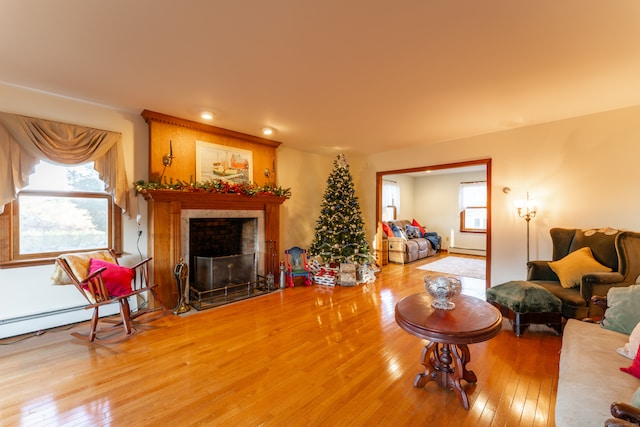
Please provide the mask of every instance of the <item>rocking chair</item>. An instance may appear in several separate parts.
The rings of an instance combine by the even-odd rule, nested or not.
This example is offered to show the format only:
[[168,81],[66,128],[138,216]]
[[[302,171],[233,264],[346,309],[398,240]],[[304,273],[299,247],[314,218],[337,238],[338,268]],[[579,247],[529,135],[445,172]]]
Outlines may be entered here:
[[311,272],[306,259],[306,250],[296,246],[292,247],[292,248],[285,250],[286,264],[286,269],[285,271],[287,286],[294,287],[294,278],[299,277],[304,277],[304,282],[306,286],[310,286],[312,284],[311,279]]
[[[153,320],[166,314],[167,310],[155,291],[157,284],[149,284],[147,264],[152,258],[145,259],[130,268],[119,266],[114,249],[81,253],[63,254],[56,259],[56,269],[52,277],[53,284],[73,284],[88,302],[86,309],[93,309],[89,332],[85,335],[74,331],[71,335],[89,342],[97,340],[103,343],[115,342],[135,334],[136,330],[133,325],[138,317],[155,311],[144,309],[132,313],[129,304],[129,297],[136,296],[148,290],[161,307],[160,316],[153,316]],[[119,304],[120,320],[106,332],[98,330],[99,308],[113,303]],[[122,333],[113,337],[116,326],[122,326]]]

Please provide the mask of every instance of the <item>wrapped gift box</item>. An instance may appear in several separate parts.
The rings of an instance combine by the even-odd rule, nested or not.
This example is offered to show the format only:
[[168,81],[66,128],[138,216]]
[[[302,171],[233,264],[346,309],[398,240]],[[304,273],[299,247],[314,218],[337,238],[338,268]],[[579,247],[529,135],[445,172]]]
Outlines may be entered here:
[[350,263],[341,263],[340,266],[339,278],[338,283],[343,286],[355,286],[357,283],[356,264]]
[[312,271],[316,271],[313,275],[313,280],[316,284],[330,286],[335,286],[337,281],[338,273],[339,270],[337,266],[334,267],[328,264],[323,266],[319,266],[312,267]]

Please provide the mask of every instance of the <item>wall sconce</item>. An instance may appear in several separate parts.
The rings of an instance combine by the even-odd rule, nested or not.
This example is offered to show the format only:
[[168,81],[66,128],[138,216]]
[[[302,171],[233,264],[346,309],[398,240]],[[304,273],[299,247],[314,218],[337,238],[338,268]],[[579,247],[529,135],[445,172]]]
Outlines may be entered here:
[[529,226],[530,220],[536,216],[537,212],[537,206],[535,201],[529,199],[529,194],[527,191],[526,196],[526,200],[518,200],[514,201],[514,206],[516,207],[518,215],[526,221],[527,229],[527,263],[530,259],[530,233]]
[[171,166],[172,164],[172,160],[174,157],[172,153],[172,141],[170,140],[169,154],[165,154],[162,159],[162,160],[164,167]]
[[162,182],[166,169],[166,168],[171,166],[172,165],[172,161],[174,157],[172,151],[172,142],[170,139],[169,149],[169,153],[164,155],[163,155],[162,159],[163,167],[162,174],[160,175],[159,182]]
[[270,180],[273,173],[275,173],[275,159],[272,159],[272,169],[266,168],[265,167],[264,174],[268,181]]

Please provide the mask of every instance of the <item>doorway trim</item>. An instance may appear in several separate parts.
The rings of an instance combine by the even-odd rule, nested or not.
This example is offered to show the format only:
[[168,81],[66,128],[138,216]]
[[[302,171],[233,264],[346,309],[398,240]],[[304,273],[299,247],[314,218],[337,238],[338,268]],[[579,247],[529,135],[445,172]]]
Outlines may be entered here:
[[433,165],[405,169],[382,171],[376,173],[376,229],[382,217],[382,208],[381,204],[382,196],[382,186],[383,176],[394,174],[402,174],[418,172],[422,172],[430,170],[452,169],[472,166],[485,166],[486,171],[487,191],[487,218],[486,241],[486,267],[485,278],[486,288],[490,287],[491,257],[492,252],[491,248],[492,220],[492,211],[491,202],[492,198],[491,193],[492,187],[491,158],[481,159],[461,162]]

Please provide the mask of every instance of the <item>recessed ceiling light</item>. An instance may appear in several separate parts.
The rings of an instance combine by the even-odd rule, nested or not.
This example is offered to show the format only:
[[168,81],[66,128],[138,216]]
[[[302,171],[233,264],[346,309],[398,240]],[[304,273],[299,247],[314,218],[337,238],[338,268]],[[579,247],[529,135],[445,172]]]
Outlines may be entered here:
[[213,115],[212,113],[207,111],[203,111],[201,114],[201,118],[205,120],[211,120],[213,119]]
[[263,135],[272,135],[274,133],[274,129],[269,127],[264,127],[262,130]]

